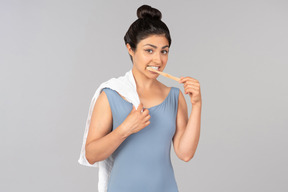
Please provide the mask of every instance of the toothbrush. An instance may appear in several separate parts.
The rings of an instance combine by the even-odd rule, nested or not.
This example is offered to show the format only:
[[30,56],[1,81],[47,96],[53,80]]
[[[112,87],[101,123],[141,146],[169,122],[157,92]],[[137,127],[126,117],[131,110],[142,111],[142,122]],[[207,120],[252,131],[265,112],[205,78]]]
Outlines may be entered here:
[[148,69],[150,71],[156,72],[157,73],[168,78],[172,79],[176,81],[179,81],[181,79],[177,77],[175,77],[167,73],[162,72],[155,69],[151,67],[147,67],[146,69]]

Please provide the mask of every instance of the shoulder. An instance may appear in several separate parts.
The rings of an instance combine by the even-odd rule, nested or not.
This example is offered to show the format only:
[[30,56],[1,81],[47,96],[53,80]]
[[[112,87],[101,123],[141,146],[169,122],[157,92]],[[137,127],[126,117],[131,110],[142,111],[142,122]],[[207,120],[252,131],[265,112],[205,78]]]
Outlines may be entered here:
[[100,94],[97,99],[95,103],[92,115],[92,120],[95,119],[99,120],[102,119],[108,119],[110,121],[112,117],[112,112],[110,107],[109,98],[109,92],[107,95],[106,93],[113,90],[109,89],[105,89],[107,88],[103,89],[102,89]]
[[108,97],[109,94],[112,90],[108,88],[103,88],[100,92],[100,93],[96,101],[95,106],[100,107],[105,107],[109,106]]
[[113,99],[116,97],[117,97],[118,94],[117,91],[114,90],[108,87],[106,87],[101,90],[101,94],[100,95],[104,93],[108,99],[108,100]]
[[181,90],[177,87],[171,87],[171,91],[172,89],[175,93],[180,94],[181,92]]
[[101,92],[101,93],[104,92],[107,94],[112,93],[110,92],[114,92],[115,91],[109,88],[110,87],[106,87],[102,89]]
[[119,96],[123,98],[121,99],[123,99],[128,102],[125,97],[118,93],[117,91],[107,87],[103,88],[101,91],[106,93],[106,96],[108,99],[110,101],[117,98],[118,100]]

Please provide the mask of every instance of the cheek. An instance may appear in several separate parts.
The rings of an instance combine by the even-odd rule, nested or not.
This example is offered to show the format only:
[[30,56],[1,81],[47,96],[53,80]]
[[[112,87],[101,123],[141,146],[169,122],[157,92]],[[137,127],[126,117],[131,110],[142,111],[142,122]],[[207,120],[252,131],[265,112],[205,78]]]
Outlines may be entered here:
[[163,63],[166,63],[168,60],[168,55],[163,55],[161,58]]
[[142,54],[138,56],[139,60],[145,63],[147,63],[151,61],[152,59],[151,55],[147,54],[143,53],[145,54]]

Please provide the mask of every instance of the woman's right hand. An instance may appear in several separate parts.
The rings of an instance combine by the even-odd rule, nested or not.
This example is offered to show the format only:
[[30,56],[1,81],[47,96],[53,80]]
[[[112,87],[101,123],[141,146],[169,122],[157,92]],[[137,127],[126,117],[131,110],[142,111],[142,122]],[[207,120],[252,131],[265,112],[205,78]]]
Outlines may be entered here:
[[136,133],[144,128],[150,124],[150,120],[149,122],[151,116],[149,114],[149,110],[145,108],[142,113],[143,105],[144,104],[140,103],[136,111],[134,104],[130,113],[126,118],[121,125],[122,126],[125,133],[126,133],[127,137],[132,134]]

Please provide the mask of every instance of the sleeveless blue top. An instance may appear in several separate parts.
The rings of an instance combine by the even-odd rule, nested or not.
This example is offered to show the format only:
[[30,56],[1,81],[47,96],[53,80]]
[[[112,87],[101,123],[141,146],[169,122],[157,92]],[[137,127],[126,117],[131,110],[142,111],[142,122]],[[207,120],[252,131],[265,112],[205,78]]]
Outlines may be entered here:
[[[148,108],[150,116],[150,124],[138,132],[131,135],[125,139],[113,153],[114,163],[108,183],[108,192],[178,192],[178,190],[170,157],[171,144],[176,128],[176,119],[178,104],[179,88],[171,87],[170,92],[163,102],[158,105]],[[132,104],[125,100],[115,91],[109,88],[103,88],[107,96],[112,113],[113,119],[113,130],[117,128],[126,118],[131,111],[133,106]]]

